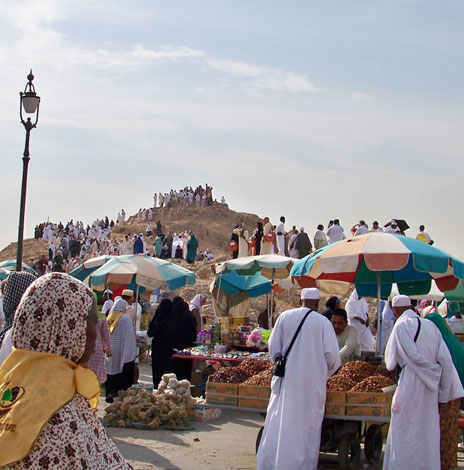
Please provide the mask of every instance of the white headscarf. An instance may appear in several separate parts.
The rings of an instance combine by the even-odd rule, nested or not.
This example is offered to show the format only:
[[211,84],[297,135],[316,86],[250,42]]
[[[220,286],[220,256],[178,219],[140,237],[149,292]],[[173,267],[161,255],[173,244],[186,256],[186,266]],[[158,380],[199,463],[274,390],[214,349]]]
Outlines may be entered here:
[[190,308],[191,312],[194,308],[198,308],[199,311],[201,315],[201,312],[202,307],[201,302],[206,298],[204,295],[200,294],[196,294],[192,301],[190,303]]
[[125,312],[127,307],[127,301],[121,298],[118,298],[114,303],[113,308],[112,306],[112,311],[116,313],[120,312],[124,313]]
[[365,299],[358,296],[356,289],[354,289],[350,297],[345,306],[346,311],[349,318],[358,317],[364,320],[368,319],[368,312],[369,310],[368,305]]

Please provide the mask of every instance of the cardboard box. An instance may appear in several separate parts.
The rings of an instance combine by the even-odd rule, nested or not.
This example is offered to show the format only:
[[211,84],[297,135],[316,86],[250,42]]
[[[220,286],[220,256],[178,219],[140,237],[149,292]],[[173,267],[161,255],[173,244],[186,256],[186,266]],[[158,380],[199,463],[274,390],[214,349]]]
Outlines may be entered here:
[[270,392],[270,387],[257,386],[239,385],[238,394],[238,406],[245,408],[261,409],[266,410],[268,405],[271,391]]
[[391,417],[391,407],[393,392],[385,393],[352,392],[347,392],[347,410],[346,414],[349,416],[356,416],[360,415],[364,416],[385,417]]
[[327,391],[326,395],[325,414],[336,415],[346,415],[347,392]]
[[209,404],[218,404],[230,406],[237,406],[238,389],[239,385],[235,384],[210,382],[208,381],[206,385],[206,402]]

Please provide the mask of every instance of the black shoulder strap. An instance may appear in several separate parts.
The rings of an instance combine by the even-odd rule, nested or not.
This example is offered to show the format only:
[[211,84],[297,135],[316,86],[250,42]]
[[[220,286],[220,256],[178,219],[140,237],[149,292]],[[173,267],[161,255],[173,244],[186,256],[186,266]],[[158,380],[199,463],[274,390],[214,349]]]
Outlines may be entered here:
[[418,316],[417,320],[418,318],[418,325],[416,333],[414,339],[415,344],[417,340],[421,329],[421,322]]
[[308,309],[308,311],[303,318],[298,327],[287,350],[285,355],[285,359],[287,358],[299,333],[306,319],[312,310],[310,309]]

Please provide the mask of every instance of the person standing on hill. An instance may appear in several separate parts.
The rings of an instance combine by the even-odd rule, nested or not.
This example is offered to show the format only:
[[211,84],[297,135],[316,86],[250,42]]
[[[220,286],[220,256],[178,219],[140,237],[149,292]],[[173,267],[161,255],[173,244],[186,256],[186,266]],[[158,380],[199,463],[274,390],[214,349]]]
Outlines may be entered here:
[[319,224],[315,233],[314,238],[314,244],[315,250],[318,250],[328,245],[327,239],[325,234],[324,231],[324,226],[321,224]]
[[300,232],[297,236],[295,243],[295,247],[297,251],[298,255],[297,258],[301,259],[306,256],[310,253],[312,252],[312,245],[308,235],[307,234],[304,230],[304,227],[300,227]]
[[187,248],[186,261],[191,264],[195,262],[197,250],[198,248],[198,241],[195,236],[195,235],[192,231],[187,242]]
[[263,255],[272,253],[272,249],[274,240],[274,236],[272,223],[270,221],[269,217],[265,217],[264,220],[263,232],[263,236],[261,248],[261,254]]
[[276,230],[277,242],[278,254],[284,256],[285,256],[285,217],[281,215],[280,219],[280,223],[277,225]]
[[329,240],[329,244],[334,243],[334,242],[344,240],[346,237],[344,233],[344,229],[340,225],[339,219],[334,219],[333,224],[328,228],[327,232],[327,236]]

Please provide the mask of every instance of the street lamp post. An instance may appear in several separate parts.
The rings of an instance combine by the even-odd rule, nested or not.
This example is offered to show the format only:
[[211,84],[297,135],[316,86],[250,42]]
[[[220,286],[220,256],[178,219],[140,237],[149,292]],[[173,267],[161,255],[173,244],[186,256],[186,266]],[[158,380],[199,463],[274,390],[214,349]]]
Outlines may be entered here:
[[[32,82],[34,78],[31,70],[27,77],[28,81],[25,87],[24,92],[20,92],[20,116],[21,122],[26,130],[25,145],[23,156],[23,168],[21,194],[20,209],[18,232],[17,254],[16,261],[16,271],[22,271],[22,265],[23,238],[26,196],[28,165],[30,160],[29,147],[30,133],[32,129],[36,127],[38,121],[40,97],[36,93],[35,88]],[[33,123],[31,117],[27,117],[26,122],[23,117],[23,109],[26,114],[35,114],[35,119]]]

